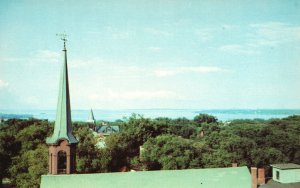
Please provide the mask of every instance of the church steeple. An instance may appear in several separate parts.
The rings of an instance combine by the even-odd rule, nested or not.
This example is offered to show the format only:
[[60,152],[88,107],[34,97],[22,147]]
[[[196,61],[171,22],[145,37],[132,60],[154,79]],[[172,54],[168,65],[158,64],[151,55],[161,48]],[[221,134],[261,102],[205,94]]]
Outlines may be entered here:
[[64,60],[62,67],[60,76],[59,89],[57,108],[55,126],[53,135],[49,138],[47,138],[47,144],[57,144],[57,142],[61,139],[65,139],[69,141],[69,143],[73,144],[74,143],[78,143],[77,139],[73,136],[72,132],[71,111],[70,103],[69,86],[68,77],[67,56],[66,43],[66,39],[65,37],[61,39],[64,41],[64,46],[63,50]]
[[91,108],[90,112],[87,122],[90,123],[95,124],[96,122],[95,118],[94,117],[93,111]]
[[66,39],[66,35],[62,35],[62,39],[64,42],[63,54],[64,58],[60,76],[59,89],[56,117],[53,135],[45,140],[49,147],[49,174],[70,174],[75,172],[76,166],[76,145],[79,141],[73,136],[72,131],[71,112],[69,90],[68,73],[67,60]]
[[96,121],[94,117],[93,111],[91,108],[89,116],[86,122],[88,123],[89,128],[94,129],[92,130],[96,131]]

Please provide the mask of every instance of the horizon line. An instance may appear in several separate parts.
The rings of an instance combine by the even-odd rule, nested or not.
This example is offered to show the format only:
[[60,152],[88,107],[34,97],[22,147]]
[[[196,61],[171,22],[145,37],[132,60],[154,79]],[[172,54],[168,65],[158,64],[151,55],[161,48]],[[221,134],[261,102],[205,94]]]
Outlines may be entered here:
[[[75,111],[84,110],[82,111],[91,110],[106,110],[110,111],[117,110],[193,110],[197,111],[216,110],[300,110],[300,108],[75,108],[77,109],[72,109],[70,110]],[[16,111],[31,110],[56,110],[55,108],[51,109],[36,108],[22,109],[24,108],[18,109],[9,108],[7,109],[0,109],[0,111],[5,111],[12,110]]]

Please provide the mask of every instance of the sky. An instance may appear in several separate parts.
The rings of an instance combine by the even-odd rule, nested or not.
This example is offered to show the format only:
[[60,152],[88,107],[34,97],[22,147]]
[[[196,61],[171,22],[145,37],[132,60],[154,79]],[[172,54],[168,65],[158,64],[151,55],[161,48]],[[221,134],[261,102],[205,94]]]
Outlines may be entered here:
[[46,1],[30,0],[24,1],[0,0],[0,109],[56,109],[60,69],[63,61],[62,51],[63,43],[56,34],[65,32],[68,36],[67,44],[71,105],[73,109],[142,109],[159,108],[182,109],[245,109],[300,108],[300,1],[253,0],[249,1],[193,0],[154,0],[150,1],[142,0],[107,1],[103,0],[67,1]]

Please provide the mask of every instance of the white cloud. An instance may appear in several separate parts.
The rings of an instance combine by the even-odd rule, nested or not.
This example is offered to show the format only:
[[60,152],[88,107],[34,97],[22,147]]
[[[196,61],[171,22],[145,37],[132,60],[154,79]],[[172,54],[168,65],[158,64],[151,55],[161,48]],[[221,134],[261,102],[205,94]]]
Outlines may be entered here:
[[7,86],[9,85],[8,82],[1,80],[0,81],[0,89],[3,88],[9,87]]
[[39,99],[35,96],[28,96],[30,97],[26,97],[24,100],[25,103],[31,105],[39,105],[40,103]]
[[157,53],[162,51],[162,48],[158,47],[149,47],[148,50],[152,52],[156,52]]
[[41,60],[51,60],[58,61],[60,57],[60,53],[58,53],[53,51],[47,50],[37,50],[39,51],[35,52],[34,57]]
[[222,29],[229,30],[235,29],[239,27],[238,25],[228,24],[223,24],[222,27]]
[[287,24],[279,22],[266,22],[268,23],[253,24],[249,24],[249,28],[251,32],[245,34],[245,41],[240,43],[236,43],[223,45],[219,47],[219,50],[225,52],[236,54],[249,55],[260,54],[262,50],[266,49],[266,47],[275,47],[285,43],[292,43],[296,42],[299,43],[300,39],[300,26],[297,25]]
[[6,62],[20,62],[29,63],[27,62],[34,63],[47,62],[51,63],[55,63],[59,62],[60,57],[61,59],[60,53],[55,52],[50,50],[38,50],[31,53],[26,57],[1,57],[1,61]]
[[228,45],[224,45],[219,47],[219,48],[221,51],[235,54],[245,54],[247,55],[256,54],[259,52],[257,51],[250,45],[244,45],[234,44],[230,44]]
[[118,91],[110,89],[106,89],[105,91],[97,93],[93,93],[88,96],[88,99],[92,101],[107,100],[146,100],[161,99],[165,99],[176,98],[176,94],[174,92],[166,90],[150,91],[152,90],[147,91],[143,90],[127,91]]
[[91,69],[96,68],[94,67],[100,68],[106,65],[106,66],[110,63],[108,62],[107,62],[102,59],[85,59],[85,60],[77,58],[78,59],[69,59],[68,62],[68,66],[71,68],[75,69],[79,69],[86,68]]
[[212,40],[213,36],[212,31],[213,33],[212,29],[197,29],[195,32],[196,37],[200,40],[204,42],[211,40]]
[[104,33],[100,30],[91,30],[86,32],[88,33],[86,34],[94,34],[97,35],[102,34]]
[[173,36],[173,33],[159,29],[153,28],[145,28],[144,31],[149,34],[156,36],[160,36],[169,37]]
[[300,38],[300,26],[297,25],[287,24],[279,22],[268,22],[270,23],[259,24],[255,24],[249,25],[252,27],[258,29],[257,33],[268,38],[273,39],[275,38],[285,40],[292,40],[296,39],[299,40]]
[[127,30],[121,30],[118,28],[110,26],[106,26],[108,27],[105,27],[105,31],[104,32],[95,30],[93,31],[87,32],[90,34],[105,35],[106,35],[110,38],[116,40],[123,40],[128,39],[135,34],[133,30],[125,29]]
[[237,25],[228,24],[224,24],[220,26],[211,27],[207,27],[199,28],[194,31],[194,33],[199,40],[203,42],[211,41],[223,34],[225,30],[229,32],[230,30],[230,32],[234,30],[239,28],[239,26]]
[[161,90],[157,91],[131,91],[123,93],[121,94],[124,95],[123,98],[131,100],[136,99],[148,99],[146,100],[153,99],[158,99],[156,98],[163,99],[172,98],[176,95],[173,92],[164,90]]
[[121,67],[121,69],[125,69],[126,72],[133,73],[141,73],[147,71],[147,69],[139,67],[140,66],[123,66],[125,67]]
[[258,42],[259,41],[261,40],[264,42],[261,44],[265,44],[267,42],[274,44],[279,44],[284,42],[288,42],[299,41],[300,39],[300,26],[297,25],[287,24],[279,22],[266,22],[268,23],[256,24],[251,24],[250,27],[254,28],[256,31],[256,36],[253,36],[255,41],[256,38]]
[[122,32],[121,31],[117,32],[116,31],[112,33],[111,34],[112,38],[116,40],[127,39],[130,37],[130,33],[128,31]]
[[158,69],[154,70],[154,74],[159,77],[173,76],[178,74],[193,73],[207,73],[220,72],[225,71],[225,70],[219,67],[201,66],[197,66],[195,67],[186,67],[170,68],[166,68]]
[[28,61],[28,58],[23,58],[9,57],[0,57],[0,61],[3,62],[13,62],[24,61],[24,60]]

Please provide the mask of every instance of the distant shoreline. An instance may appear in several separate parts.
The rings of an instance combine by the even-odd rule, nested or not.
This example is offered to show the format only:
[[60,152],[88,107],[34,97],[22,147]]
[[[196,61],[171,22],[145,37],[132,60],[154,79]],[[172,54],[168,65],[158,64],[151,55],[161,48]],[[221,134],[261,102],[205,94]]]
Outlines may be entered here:
[[[120,119],[124,119],[124,117],[130,117],[133,113],[142,115],[147,118],[152,118],[165,117],[174,119],[178,118],[182,118],[193,119],[196,115],[201,114],[207,114],[215,116],[218,120],[223,121],[238,119],[263,119],[282,118],[287,117],[293,115],[300,115],[300,109],[212,109],[208,110],[194,109],[155,109],[119,109],[115,110],[107,109],[93,109],[96,120],[113,121]],[[5,119],[10,119],[14,118],[19,119],[26,119],[30,118],[43,119],[47,119],[51,121],[55,120],[56,110],[0,110],[0,118]],[[81,110],[72,110],[72,121],[86,121],[88,117],[89,110],[79,109]]]

